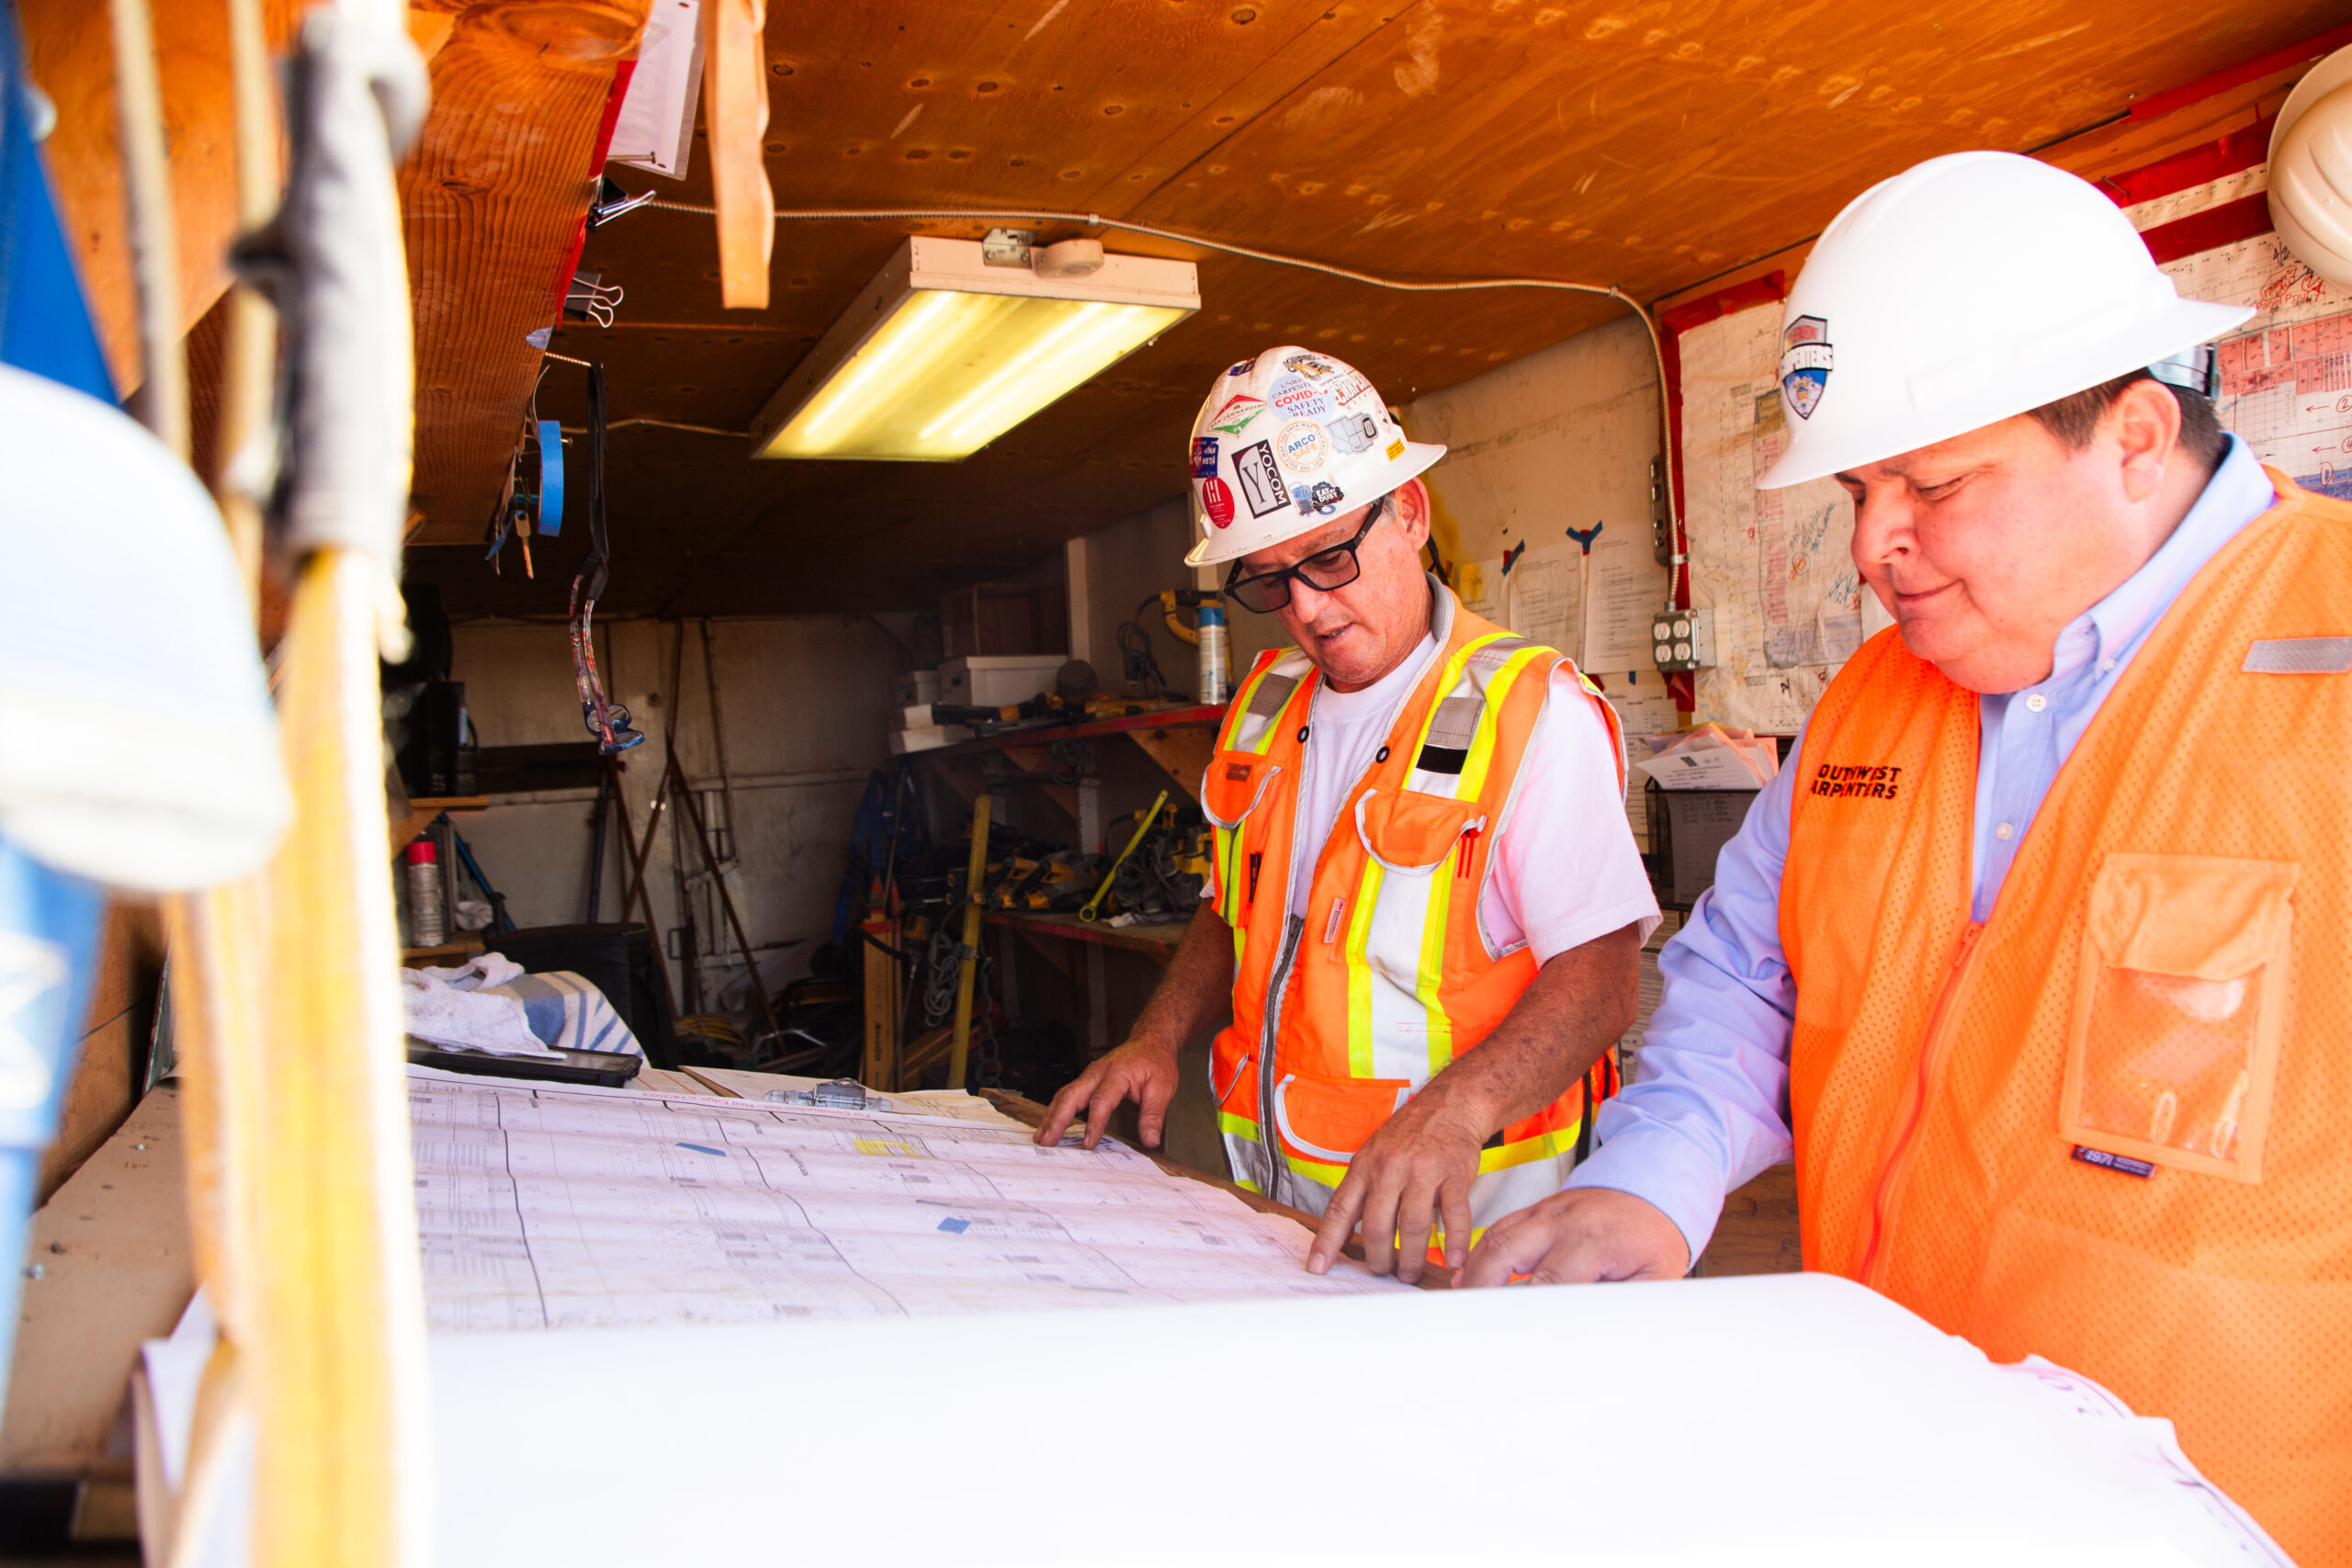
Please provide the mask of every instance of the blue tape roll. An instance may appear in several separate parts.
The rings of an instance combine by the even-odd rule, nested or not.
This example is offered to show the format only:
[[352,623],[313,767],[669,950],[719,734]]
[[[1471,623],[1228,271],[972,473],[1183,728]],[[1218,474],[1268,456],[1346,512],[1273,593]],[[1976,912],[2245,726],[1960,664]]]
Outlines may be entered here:
[[560,535],[563,510],[563,481],[560,427],[556,420],[540,420],[537,424],[540,461],[539,502],[537,532],[544,537]]

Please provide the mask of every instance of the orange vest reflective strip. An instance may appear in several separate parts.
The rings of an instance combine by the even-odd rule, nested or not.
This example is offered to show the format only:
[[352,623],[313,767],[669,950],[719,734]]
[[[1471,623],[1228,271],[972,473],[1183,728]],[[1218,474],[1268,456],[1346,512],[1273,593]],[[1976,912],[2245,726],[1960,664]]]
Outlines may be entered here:
[[[1216,1041],[1212,1083],[1237,1181],[1318,1213],[1363,1143],[1435,1073],[1483,1039],[1508,1012],[1538,970],[1524,944],[1498,953],[1478,919],[1494,837],[1513,808],[1521,761],[1545,708],[1558,655],[1472,615],[1434,584],[1439,654],[1393,721],[1385,748],[1349,794],[1312,867],[1306,918],[1291,918],[1294,828],[1318,676],[1305,656],[1289,649],[1261,655],[1238,689],[1203,784],[1203,806],[1216,831],[1216,908],[1234,931],[1237,966],[1234,1021]],[[1470,1199],[1476,1227],[1556,1191],[1577,1156],[1590,1103],[1616,1089],[1606,1058],[1552,1106],[1502,1131],[1484,1152]],[[1616,735],[1614,716],[1588,682],[1584,688]]]
[[2059,772],[1981,929],[1969,922],[1978,703],[1885,632],[1863,647],[1816,706],[1799,762],[1779,919],[1798,996],[1790,1076],[1804,1264],[1862,1280],[2005,1362],[2035,1352],[2108,1385],[2142,1415],[2173,1419],[2186,1454],[2262,1523],[2303,1568],[2352,1568],[2352,505],[2306,493],[2272,473],[2281,502],[2222,549],[2165,616]]

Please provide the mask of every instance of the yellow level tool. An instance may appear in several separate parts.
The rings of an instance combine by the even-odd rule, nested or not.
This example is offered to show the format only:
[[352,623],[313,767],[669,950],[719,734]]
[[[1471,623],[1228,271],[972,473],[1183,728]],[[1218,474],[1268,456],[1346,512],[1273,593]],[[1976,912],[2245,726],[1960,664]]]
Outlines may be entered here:
[[1091,923],[1097,919],[1100,906],[1111,891],[1119,869],[1136,850],[1168,799],[1168,791],[1161,790],[1125,848],[1112,863],[1096,893],[1078,912],[1081,922]]

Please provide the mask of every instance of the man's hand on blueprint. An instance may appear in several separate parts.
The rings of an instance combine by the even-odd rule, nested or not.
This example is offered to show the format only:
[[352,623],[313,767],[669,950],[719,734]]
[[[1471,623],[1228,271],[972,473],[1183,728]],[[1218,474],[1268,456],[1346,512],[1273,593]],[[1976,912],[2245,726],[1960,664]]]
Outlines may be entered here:
[[1099,1059],[1055,1097],[1046,1118],[1034,1135],[1040,1145],[1057,1145],[1069,1123],[1082,1112],[1088,1122],[1081,1146],[1095,1149],[1107,1128],[1110,1117],[1125,1099],[1136,1101],[1141,1140],[1148,1148],[1159,1147],[1165,1113],[1179,1084],[1178,1052],[1163,1045],[1133,1038]]
[[1419,1280],[1435,1222],[1446,1236],[1446,1262],[1458,1269],[1467,1254],[1472,1224],[1468,1191],[1478,1168],[1480,1150],[1496,1118],[1484,1105],[1453,1103],[1475,1096],[1448,1095],[1452,1081],[1442,1073],[1369,1137],[1356,1154],[1326,1210],[1306,1266],[1314,1273],[1328,1269],[1361,1223],[1366,1267],[1374,1274],[1395,1273],[1403,1283]]

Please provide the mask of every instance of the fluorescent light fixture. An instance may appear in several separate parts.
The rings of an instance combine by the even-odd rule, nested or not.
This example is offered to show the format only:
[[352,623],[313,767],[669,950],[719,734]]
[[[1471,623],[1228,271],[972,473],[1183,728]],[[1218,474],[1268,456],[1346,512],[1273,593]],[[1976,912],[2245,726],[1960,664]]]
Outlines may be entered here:
[[753,423],[756,457],[948,462],[963,458],[1102,371],[1200,307],[1195,267],[1190,262],[1108,254],[1100,269],[1082,276],[1041,277],[1029,265],[988,265],[979,242],[918,236],[910,239],[766,404]]

